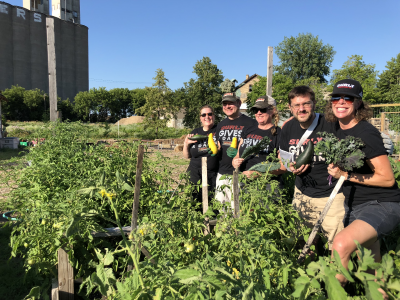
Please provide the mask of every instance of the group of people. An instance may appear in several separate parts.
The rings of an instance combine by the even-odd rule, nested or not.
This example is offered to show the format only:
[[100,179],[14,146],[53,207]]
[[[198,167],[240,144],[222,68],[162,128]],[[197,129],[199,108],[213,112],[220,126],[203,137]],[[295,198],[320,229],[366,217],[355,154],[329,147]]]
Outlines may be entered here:
[[[342,176],[346,178],[341,191],[336,197],[322,225],[323,234],[327,237],[330,249],[335,250],[339,253],[343,266],[347,267],[352,252],[356,250],[355,239],[363,246],[372,250],[376,261],[380,261],[379,239],[393,230],[400,223],[400,190],[397,185],[380,132],[367,121],[372,115],[372,111],[363,100],[363,89],[359,82],[351,79],[344,79],[335,84],[324,114],[315,113],[316,100],[313,90],[307,86],[298,86],[292,89],[288,96],[288,106],[293,117],[280,128],[278,126],[278,115],[275,100],[267,96],[258,98],[251,109],[255,116],[255,120],[240,112],[241,101],[232,93],[225,93],[222,98],[223,113],[228,117],[215,126],[215,114],[210,106],[203,106],[200,111],[201,128],[196,129],[185,139],[184,156],[191,159],[189,169],[191,181],[196,185],[201,178],[201,157],[207,156],[208,180],[209,184],[215,191],[215,198],[221,202],[231,202],[230,179],[220,179],[225,174],[231,175],[235,167],[239,170],[250,179],[260,175],[248,168],[262,161],[275,150],[281,161],[281,169],[271,172],[276,176],[288,171],[296,175],[295,188],[292,205],[308,226],[313,227],[328,200],[337,180]],[[307,143],[311,141],[315,144],[323,138],[317,132],[333,133],[339,140],[349,136],[361,138],[365,145],[361,150],[365,153],[364,165],[349,172],[345,172],[335,165],[326,165],[324,157],[315,154],[311,164],[295,168],[295,160],[304,150]],[[211,157],[208,153],[207,141],[192,141],[188,138],[196,134],[208,134],[213,133],[215,142],[218,144],[219,154]],[[239,158],[245,149],[256,144],[267,135],[271,140],[269,146],[246,160]],[[233,137],[237,137],[239,144],[238,151],[232,150],[231,144]],[[345,276],[336,275],[343,286],[346,281]],[[333,176],[333,184],[328,184],[327,175]]]

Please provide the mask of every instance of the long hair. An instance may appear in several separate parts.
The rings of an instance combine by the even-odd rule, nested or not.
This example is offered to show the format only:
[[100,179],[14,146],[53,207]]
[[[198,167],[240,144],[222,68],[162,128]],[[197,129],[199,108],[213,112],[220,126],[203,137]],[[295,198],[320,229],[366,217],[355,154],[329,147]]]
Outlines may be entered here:
[[[373,112],[366,102],[365,102],[360,98],[356,98],[354,102],[356,106],[360,103],[359,107],[356,111],[355,118],[357,122],[364,120],[367,120],[373,117]],[[325,108],[325,119],[330,122],[335,122],[339,119],[334,115],[332,108],[332,104],[329,100]]]
[[277,128],[279,120],[279,114],[275,106],[274,108],[274,112],[272,116],[272,117],[274,121],[274,126],[271,130],[272,135],[277,135]]

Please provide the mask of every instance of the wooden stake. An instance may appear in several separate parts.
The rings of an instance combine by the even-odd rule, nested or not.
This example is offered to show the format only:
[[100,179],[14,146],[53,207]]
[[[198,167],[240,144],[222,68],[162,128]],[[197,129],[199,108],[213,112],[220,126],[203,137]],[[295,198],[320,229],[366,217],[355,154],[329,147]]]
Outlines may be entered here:
[[64,249],[60,248],[58,251],[58,288],[59,300],[74,300],[74,271],[71,265],[68,260],[68,255]]
[[[202,157],[202,196],[203,214],[205,214],[208,210],[208,187],[207,168],[207,157]],[[206,217],[204,222],[206,226],[205,230],[204,231],[204,235],[206,235],[210,232],[209,219],[210,218]]]
[[272,96],[272,86],[273,68],[273,47],[268,46],[268,52],[267,71],[267,76],[266,95],[268,96]]
[[380,119],[381,123],[381,128],[380,128],[381,130],[379,131],[384,132],[385,132],[385,114],[383,111],[381,114],[381,121]]
[[144,147],[143,145],[139,145],[138,152],[137,165],[136,172],[135,187],[134,196],[134,200],[132,212],[132,217],[131,226],[132,230],[136,230],[137,228],[138,215],[139,205],[140,190],[141,180],[142,169],[143,165]]
[[234,212],[234,216],[235,218],[239,218],[239,208],[240,210],[239,201],[239,182],[238,178],[239,170],[237,167],[233,172],[233,194]]
[[334,189],[331,194],[329,199],[325,206],[310,235],[307,242],[298,258],[297,262],[300,264],[304,261],[305,257],[305,256],[311,245],[316,235],[324,220],[324,219],[328,212],[335,198],[343,183],[346,177],[342,176],[341,176],[336,184]]

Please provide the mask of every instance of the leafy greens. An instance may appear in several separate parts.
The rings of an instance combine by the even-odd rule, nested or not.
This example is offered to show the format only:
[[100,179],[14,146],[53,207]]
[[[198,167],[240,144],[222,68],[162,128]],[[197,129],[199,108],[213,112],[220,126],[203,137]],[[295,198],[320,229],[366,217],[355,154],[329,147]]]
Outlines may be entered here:
[[340,140],[332,134],[325,132],[319,132],[318,134],[324,138],[324,139],[316,144],[314,150],[315,154],[324,157],[326,161],[326,165],[332,163],[337,165],[341,170],[348,171],[353,171],[354,168],[359,168],[363,166],[364,162],[363,160],[365,156],[364,152],[360,149],[365,145],[361,139],[353,136],[348,136],[344,139]]
[[260,142],[253,146],[247,147],[243,152],[241,156],[241,158],[245,159],[254,154],[258,154],[262,149],[267,148],[271,141],[268,136],[265,136]]

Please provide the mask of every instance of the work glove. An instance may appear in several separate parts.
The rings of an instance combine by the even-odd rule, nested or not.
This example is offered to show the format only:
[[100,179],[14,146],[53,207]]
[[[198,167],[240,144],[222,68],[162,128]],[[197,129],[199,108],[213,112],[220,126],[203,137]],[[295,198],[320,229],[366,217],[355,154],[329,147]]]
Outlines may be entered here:
[[238,149],[230,147],[229,147],[226,152],[228,156],[228,157],[233,158],[237,155]]
[[214,156],[218,155],[218,151],[217,149],[217,153],[213,154],[211,150],[211,148],[206,148],[206,152],[207,150],[209,155],[210,153],[210,156],[214,157]]
[[390,135],[384,134],[386,133],[381,132],[381,135],[385,149],[388,154],[389,155],[393,154],[394,149],[394,145],[392,141],[389,136]]

